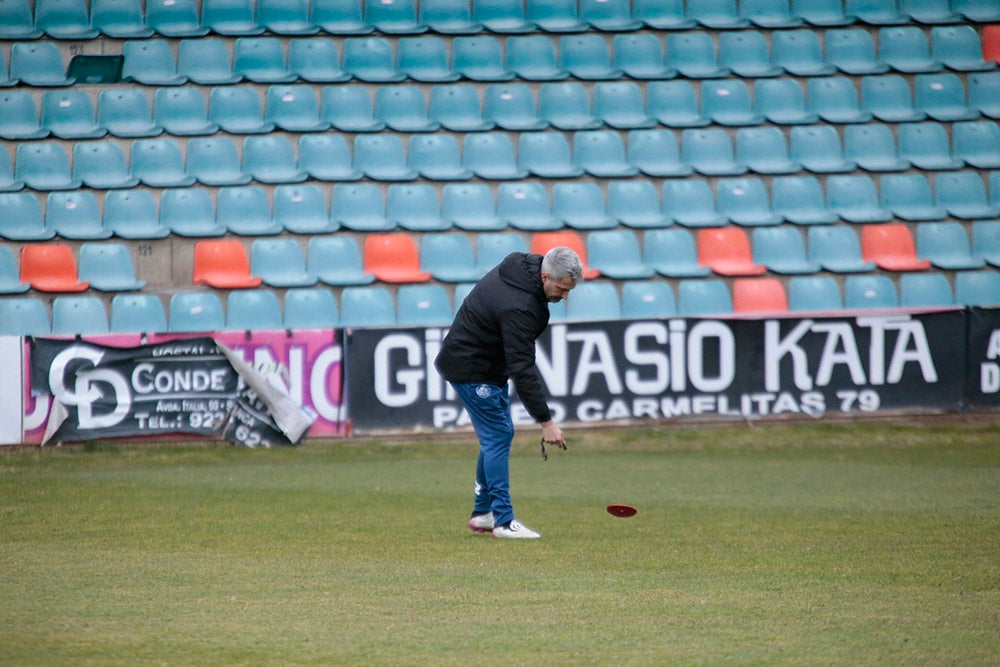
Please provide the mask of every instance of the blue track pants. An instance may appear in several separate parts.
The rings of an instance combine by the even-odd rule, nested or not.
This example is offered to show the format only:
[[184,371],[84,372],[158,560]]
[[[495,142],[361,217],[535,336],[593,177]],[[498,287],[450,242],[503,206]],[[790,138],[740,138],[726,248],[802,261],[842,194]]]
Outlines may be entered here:
[[470,383],[452,383],[457,394],[466,407],[480,444],[480,451],[477,463],[474,511],[478,513],[493,511],[495,525],[505,524],[515,518],[510,498],[509,481],[509,455],[514,433],[507,386]]

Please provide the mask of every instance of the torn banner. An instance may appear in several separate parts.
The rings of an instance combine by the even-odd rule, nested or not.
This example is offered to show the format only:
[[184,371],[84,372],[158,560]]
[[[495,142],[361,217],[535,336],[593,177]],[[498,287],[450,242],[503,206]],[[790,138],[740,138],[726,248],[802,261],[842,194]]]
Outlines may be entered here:
[[206,336],[128,348],[109,347],[78,340],[30,339],[32,390],[53,395],[52,408],[43,442],[78,441],[117,437],[185,433],[220,436],[232,442],[254,447],[298,444],[316,416],[292,400],[285,392],[223,345]]

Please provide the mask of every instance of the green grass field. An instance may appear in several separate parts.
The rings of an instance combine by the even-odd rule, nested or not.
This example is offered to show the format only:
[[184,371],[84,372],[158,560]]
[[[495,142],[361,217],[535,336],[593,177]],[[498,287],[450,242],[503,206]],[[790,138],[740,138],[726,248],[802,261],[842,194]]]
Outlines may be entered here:
[[[475,451],[471,438],[403,445],[353,441],[274,450],[252,450],[224,445],[109,445],[0,453],[0,665],[735,665],[1000,665],[1000,427],[992,423],[948,425],[832,424],[570,431],[571,449],[541,461],[533,432],[518,436],[512,461],[513,496],[520,520],[544,535],[537,541],[496,540],[467,531]],[[603,511],[608,502],[630,502],[641,510],[633,519],[615,519]]]

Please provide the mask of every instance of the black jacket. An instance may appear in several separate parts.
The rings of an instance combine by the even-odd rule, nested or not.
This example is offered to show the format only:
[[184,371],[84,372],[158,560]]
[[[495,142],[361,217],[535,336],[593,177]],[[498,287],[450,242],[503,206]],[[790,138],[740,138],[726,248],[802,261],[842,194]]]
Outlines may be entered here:
[[484,383],[503,386],[512,378],[519,398],[531,416],[541,423],[551,418],[535,361],[535,341],[549,323],[549,310],[540,275],[542,255],[515,252],[509,255],[481,279],[464,300],[444,341],[435,362],[438,371],[448,381],[462,383]]

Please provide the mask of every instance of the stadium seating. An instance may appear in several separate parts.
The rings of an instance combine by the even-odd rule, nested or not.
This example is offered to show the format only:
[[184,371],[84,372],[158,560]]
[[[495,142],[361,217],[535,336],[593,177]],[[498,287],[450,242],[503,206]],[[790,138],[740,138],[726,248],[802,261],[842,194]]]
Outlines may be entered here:
[[79,277],[81,281],[86,282],[94,289],[113,292],[141,290],[146,284],[146,280],[136,278],[132,259],[127,247],[120,243],[83,243],[79,250]]
[[4,246],[0,246],[0,294],[18,294],[26,292],[30,289],[30,285],[22,281],[20,277],[17,262],[11,248]]
[[100,297],[89,295],[81,295],[75,296],[61,295],[55,297],[52,302],[52,334],[59,336],[93,335],[109,333],[109,324],[107,312],[104,303]]
[[169,190],[162,193],[160,199],[160,223],[174,234],[185,237],[216,237],[224,235],[228,231],[225,226],[217,223],[212,198],[208,191],[202,189],[186,188],[175,190]]
[[699,263],[697,246],[689,230],[675,229],[658,229],[646,231],[643,238],[643,264],[661,275],[671,278],[691,278],[708,276],[712,272],[710,268]]
[[76,259],[70,246],[62,243],[50,243],[46,244],[27,244],[21,247],[20,262],[20,281],[30,284],[32,289],[44,292],[81,292],[88,289],[89,284],[78,279],[78,272]]
[[403,326],[440,326],[450,324],[452,317],[452,309],[449,297],[444,287],[436,284],[416,285],[400,285],[397,294],[397,315],[396,324]]
[[308,240],[306,272],[316,275],[321,282],[330,285],[365,285],[374,281],[375,276],[364,271],[361,252],[356,242],[350,236],[315,236]]
[[374,275],[378,280],[391,283],[416,283],[430,280],[431,274],[420,269],[419,251],[412,236],[402,233],[394,234],[370,234],[365,238],[363,255],[365,272]]
[[294,288],[286,291],[284,301],[283,325],[288,330],[307,329],[324,329],[336,327],[339,323],[339,311],[336,300],[332,292],[325,288]]
[[700,228],[697,234],[698,260],[700,264],[708,267],[715,273],[726,276],[753,276],[765,273],[766,267],[753,261],[749,239],[744,230],[736,227]]
[[788,302],[784,287],[778,279],[770,277],[762,277],[760,278],[738,278],[734,280],[732,290],[733,312],[739,314],[756,313],[781,313],[789,311]]
[[627,282],[622,284],[621,313],[623,319],[643,319],[652,318],[656,319],[672,317],[678,313],[674,295],[669,284],[659,281],[647,281],[637,280]]
[[262,283],[262,278],[251,275],[249,258],[241,241],[226,239],[222,240],[198,240],[194,247],[193,280],[194,285],[206,285],[220,289],[235,289],[257,287]]
[[114,333],[164,333],[168,331],[167,316],[162,302],[158,296],[152,294],[134,293],[132,294],[117,294],[111,299],[109,332]]
[[212,292],[179,292],[171,295],[169,303],[168,332],[175,333],[211,332],[225,330],[225,317],[221,300],[218,295]]
[[231,331],[244,331],[249,334],[254,331],[282,329],[283,325],[283,317],[277,296],[274,291],[263,288],[232,291],[227,294],[226,301],[226,324],[225,329]]

